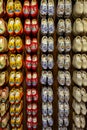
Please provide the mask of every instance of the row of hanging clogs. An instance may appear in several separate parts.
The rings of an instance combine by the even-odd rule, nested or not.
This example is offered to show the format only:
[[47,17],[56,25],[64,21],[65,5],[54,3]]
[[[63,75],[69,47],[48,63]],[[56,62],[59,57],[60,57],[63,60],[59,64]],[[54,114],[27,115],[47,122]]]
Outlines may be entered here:
[[[7,87],[8,85],[7,86],[8,80],[8,73],[7,69],[8,65],[8,59],[7,54],[4,53],[7,52],[8,48],[7,41],[5,37],[3,37],[3,34],[5,34],[7,30],[6,28],[6,24],[4,20],[1,18],[0,21],[0,36],[1,34],[0,39],[0,45],[1,43],[0,48],[0,70],[1,68],[0,77],[0,92],[1,90],[0,97],[0,129],[5,129],[9,130],[10,129],[9,124],[10,115],[9,114],[9,88]],[[4,4],[2,0],[0,1],[0,5],[1,11],[0,9],[0,14],[3,14],[4,10],[3,5],[4,7]],[[4,68],[4,72],[3,70]]]
[[26,83],[27,87],[30,87],[28,88],[27,89],[26,96],[27,106],[26,111],[27,111],[26,115],[27,113],[27,126],[28,130],[32,130],[30,129],[36,130],[37,129],[38,121],[37,122],[38,118],[38,93],[37,88],[35,90],[34,87],[37,87],[38,84],[38,78],[36,70],[32,75],[30,71],[29,73],[27,70],[26,77]]
[[[23,42],[21,38],[21,37],[17,36],[23,34],[23,27],[22,22],[20,18],[18,16],[22,14],[20,14],[21,12],[22,6],[20,2],[21,1],[15,1],[14,5],[14,9],[17,8],[18,5],[19,7],[18,9],[14,11],[15,10],[9,10],[14,12],[10,12],[11,14],[13,13],[17,16],[14,20],[14,18],[9,18],[8,20],[7,29],[7,33],[9,36],[8,47],[9,53],[10,51],[9,60],[9,66],[10,70],[9,75],[9,86],[11,87],[9,95],[10,108],[9,109],[10,117],[10,121],[9,119],[11,129],[16,129],[23,130],[23,116],[24,118],[23,113],[23,84],[22,84],[24,79],[22,70],[23,66],[23,55],[18,53],[21,53],[23,50]],[[6,9],[8,9],[8,6],[9,6],[9,9],[13,9],[13,3],[11,3],[14,1],[8,1],[6,2],[11,2],[10,4],[11,5],[7,5]],[[17,2],[18,2],[16,6],[15,3]],[[17,13],[15,12],[18,11]]]
[[8,87],[4,87],[6,88],[0,88],[0,112],[1,124],[1,128],[5,128],[6,126],[8,127],[10,126],[7,126],[8,122],[9,118],[9,114],[7,114],[9,107],[9,103],[8,99],[9,95],[9,91]]
[[[1,56],[0,54],[0,70],[1,70],[9,66],[10,64],[10,68],[13,70],[17,70],[15,69],[20,70],[23,66],[23,56],[20,54],[15,55],[17,54],[10,54],[9,58],[8,60],[8,56],[6,54],[2,54]],[[31,69],[32,67],[32,70],[36,70],[37,68],[37,64],[38,60],[37,55],[33,55],[31,59],[31,56],[29,55],[26,56],[25,65],[27,69]]]
[[[18,36],[14,37],[14,36],[9,37],[9,39],[8,41],[5,37],[1,36],[0,37],[1,41],[0,39],[0,52],[2,53],[3,51],[3,53],[8,51],[8,50],[13,53],[18,52],[18,53],[22,52],[24,47],[22,38]],[[25,46],[26,52],[31,53],[31,52],[34,53],[37,51],[38,47],[38,43],[36,38],[34,38],[31,40],[29,36],[26,36],[25,41]]]
[[59,129],[65,127],[67,130],[67,128],[69,125],[69,118],[70,108],[69,103],[70,95],[69,97],[70,93],[69,95],[69,89],[66,87],[62,87],[61,85],[58,89],[58,98],[59,96],[58,105],[58,112],[59,110],[58,117],[58,127]]
[[8,16],[9,17],[14,17],[15,14],[16,17],[20,17],[24,15],[24,17],[29,17],[27,16],[36,17],[38,14],[38,4],[36,0],[32,0],[31,2],[31,4],[28,0],[24,1],[23,7],[22,4],[20,1],[21,0],[14,0],[16,1],[11,0],[7,0],[6,4],[6,8],[4,5],[4,0],[1,0],[0,2],[0,6],[1,10],[0,13],[0,17],[3,17],[6,13]]
[[[31,115],[30,117],[29,113],[25,113],[27,114],[27,126],[28,130],[30,130],[32,128],[34,130],[38,129],[37,128],[37,124],[38,124],[37,120],[37,116],[38,110],[36,107],[36,112],[37,111],[35,115],[31,113],[34,113],[35,111],[29,110],[29,108],[28,107],[31,106],[31,103],[35,103],[35,105],[33,105],[38,107],[38,91],[36,90],[37,89],[38,81],[37,67],[38,63],[36,63],[37,61],[36,61],[37,60],[37,55],[33,55],[32,57],[35,62],[33,63],[32,61],[28,61],[29,59],[29,57],[26,61],[26,69],[27,67],[26,76],[26,86],[30,88],[28,89],[27,90],[26,97],[27,105],[27,111],[29,112],[30,111]],[[34,90],[34,86],[36,89]],[[27,56],[25,57],[28,57],[28,53]],[[36,58],[36,59],[35,61],[35,57],[34,59],[35,56]],[[33,69],[33,73],[32,71]],[[34,107],[33,109],[35,109]],[[31,55],[30,56],[31,58]]]
[[75,68],[80,69],[87,69],[87,64],[86,66],[87,60],[87,55],[85,54],[80,55],[82,54],[77,54],[73,56],[73,59],[72,63]]
[[52,106],[53,98],[53,91],[51,87],[43,87],[42,92],[42,119],[43,129],[46,129],[50,127],[50,129],[52,129],[53,123],[53,117],[52,119],[53,111],[53,104]]
[[0,27],[0,35],[7,34],[8,33],[10,35],[15,35],[13,34],[17,35],[21,35],[23,32],[24,29],[24,33],[29,35],[29,34],[33,33],[32,34],[36,35],[38,31],[38,23],[36,19],[32,19],[32,23],[30,20],[31,19],[26,19],[24,24],[24,28],[23,30],[23,26],[20,18],[18,17],[16,17],[14,21],[14,18],[9,18],[8,23],[7,25],[6,23],[1,17],[0,20],[0,24],[1,22]]
[[[58,89],[58,129],[67,129],[69,125],[69,116],[70,110],[69,112],[70,107],[69,102],[70,97],[70,93],[68,87],[66,87],[71,85],[71,75],[69,71],[65,71],[65,70],[69,70],[71,63],[71,59],[69,54],[64,54],[66,55],[62,54],[58,54],[58,69],[59,67],[58,74],[58,84],[62,86],[59,86]],[[64,71],[61,70],[64,69]],[[64,86],[65,85],[67,86]]]
[[85,118],[87,111],[86,105],[87,99],[87,93],[85,89],[83,88],[79,88],[75,86],[73,88],[73,99],[74,97],[72,105],[74,111],[73,114],[73,118],[74,122],[73,126],[73,130],[77,128],[81,128],[85,129],[86,123],[86,119]]
[[[53,117],[52,119],[53,111],[53,103],[52,105],[53,99],[53,89],[51,87],[53,85],[53,75],[51,70],[49,71],[47,71],[47,67],[46,69],[45,67],[46,71],[42,71],[41,78],[40,80],[42,85],[46,85],[46,87],[43,87],[42,90],[42,122],[43,126],[41,127],[44,129],[48,129],[46,128],[52,129],[53,123]],[[50,68],[48,69],[53,69],[53,66]],[[44,70],[43,66],[42,64],[42,67]],[[50,55],[52,54],[47,54]],[[49,87],[47,86],[51,86]],[[51,102],[51,106],[50,104]]]
[[[63,17],[63,15],[68,16],[66,17],[70,17],[70,16],[72,12],[72,1],[71,0],[67,1],[69,0],[59,0],[57,3],[57,16],[59,17]],[[50,1],[45,0],[41,0],[40,7],[40,12],[41,16],[46,16],[46,15],[50,16],[54,16],[55,12],[55,4],[53,0],[48,0]]]
[[[85,106],[87,101],[87,93],[85,89],[83,88],[87,86],[87,81],[86,83],[87,77],[87,73],[83,70],[87,68],[86,65],[86,54],[83,53],[87,51],[86,48],[87,44],[86,37],[87,30],[86,28],[87,24],[87,20],[86,15],[87,17],[87,11],[86,7],[87,1],[85,0],[79,0],[81,1],[76,0],[73,8],[73,15],[75,19],[74,23],[73,24],[73,35],[76,36],[73,41],[73,47],[72,47],[75,54],[73,55],[73,59],[72,63],[74,67],[72,79],[74,83],[73,90],[73,100],[72,104],[73,112],[73,124],[72,128],[73,130],[80,129],[86,129],[86,116],[87,110]],[[81,54],[77,54],[78,52],[82,52]],[[77,35],[81,35],[83,37],[81,37]],[[79,46],[78,44],[79,42]],[[84,17],[81,17],[82,16]],[[75,86],[76,85],[78,86]]]
[[[66,52],[70,52],[71,48],[71,40],[69,36],[66,36],[65,38],[61,36],[58,38],[57,46],[58,50],[60,53],[64,52],[68,53]],[[48,53],[53,52],[54,48],[54,41],[53,37],[49,36],[51,37],[43,36],[41,40],[41,51],[44,52],[50,52]],[[84,39],[82,41],[85,40],[85,36]],[[81,45],[81,41],[79,42]],[[85,52],[85,47],[84,50]],[[83,44],[84,44],[84,43],[83,42]],[[76,44],[75,45],[76,47]],[[79,47],[80,49],[80,46]]]
[[[24,1],[23,12],[23,13],[25,17],[29,17],[30,15],[31,19],[31,21],[29,18],[25,19],[24,28],[24,32],[26,36],[25,37],[25,42],[26,56],[25,60],[26,72],[26,85],[27,87],[26,94],[27,108],[26,106],[27,122],[27,126],[28,130],[37,130],[38,120],[38,99],[39,97],[37,88],[38,82],[38,75],[37,71],[38,63],[38,57],[37,53],[38,49],[38,40],[37,38],[39,29],[38,24],[37,15],[38,17],[38,4],[36,0],[32,0],[31,3],[28,1]],[[29,34],[32,34],[34,35],[30,35],[30,36],[29,38]],[[33,17],[36,17],[34,20]]]
[[[23,103],[21,99],[19,98],[23,95],[19,94],[19,89],[17,90],[12,90],[16,92],[12,93],[12,91],[9,92],[9,101],[7,99],[8,104],[5,105],[4,104],[1,104],[3,108],[2,115],[6,108],[8,107],[6,105],[8,105],[9,105],[9,102],[11,98],[15,103],[11,105],[10,105],[9,114],[8,112],[2,117],[1,126],[3,129],[8,130],[10,129],[9,124],[9,120],[10,122],[12,127],[15,127],[11,129],[13,130],[16,129],[16,128],[20,130],[23,130],[23,125],[21,125],[22,120],[23,116],[22,110],[23,106]],[[8,48],[11,49],[12,45],[8,47],[8,44],[6,38],[2,36],[0,36],[0,40],[1,52],[3,52],[3,53],[8,51]],[[6,25],[6,21],[4,21],[1,17],[0,20],[0,35],[3,35],[8,33],[8,25]],[[1,84],[0,86],[2,86],[8,83],[9,75],[8,77],[8,72],[6,71],[2,72],[1,71],[1,76],[0,81],[1,79]],[[1,54],[3,55],[0,55],[1,68],[2,70],[4,66],[5,68],[5,70],[7,66],[8,68],[8,62],[8,58],[6,58],[6,54]],[[19,26],[19,28],[14,29],[15,34],[19,34],[22,33],[23,29],[22,31],[22,24],[20,19],[18,18],[16,18],[16,21],[15,26],[16,24],[18,25],[14,27],[14,28]],[[16,79],[22,77],[20,73],[14,72],[14,76],[15,75],[13,79],[17,80],[13,83],[17,85],[22,83],[23,82],[19,79]],[[17,40],[22,41],[19,37],[15,37],[17,38],[15,42],[16,44],[14,48],[19,52],[22,48],[20,47],[24,47],[23,46],[22,42],[21,42],[19,47],[17,48],[18,45],[17,44],[18,41]],[[4,2],[5,1],[1,0],[0,3],[1,10],[0,15],[2,17],[1,15],[4,15],[5,10],[4,6]],[[15,14],[16,16],[20,15],[20,8],[19,11],[19,13],[17,12],[19,10],[16,10],[17,8],[16,6],[15,8]],[[12,24],[13,26],[13,21],[10,21],[12,25],[11,24],[10,29],[13,29]],[[12,59],[9,60],[10,61],[9,63],[10,67],[12,67],[13,70],[13,66],[11,66],[11,65]],[[20,5],[18,6],[20,6],[19,8],[21,7],[21,5],[19,1],[16,1],[17,6],[19,3]],[[20,69],[22,67],[17,67],[21,65],[17,65],[20,63],[18,63],[17,62],[16,67]],[[21,101],[20,103],[18,102],[19,104],[14,104],[17,103],[17,102],[16,98],[17,99]],[[18,56],[17,58],[16,56],[17,59],[15,60],[19,60]],[[19,31],[19,33],[15,33],[18,31]],[[15,29],[19,29],[17,30]],[[10,78],[12,78],[11,76]],[[10,117],[11,115],[11,119]],[[13,45],[14,47],[14,44]],[[20,60],[21,61],[21,58]],[[19,82],[21,83],[18,83]],[[2,93],[3,95],[3,92]],[[5,92],[4,93],[5,95]],[[17,97],[18,96],[20,97]]]
[[22,124],[23,116],[23,112],[22,111],[23,107],[23,103],[22,99],[23,95],[23,89],[21,86],[19,90],[19,88],[15,88],[11,89],[9,95],[10,108],[10,112],[11,120],[10,118],[11,127],[14,128],[19,128],[23,129],[23,126],[20,124]]
[[10,114],[10,121],[11,127],[12,129],[17,128],[23,130],[23,124],[22,126],[23,116],[23,98],[22,100],[23,96],[23,88],[19,86],[22,84],[23,80],[23,74],[20,70],[19,72],[17,71],[11,71],[9,77],[9,83],[10,87],[12,87],[9,94],[10,110],[9,108],[10,112],[9,110]]
[[38,91],[36,89],[32,88],[33,89],[27,89],[26,97],[27,103],[27,109],[26,107],[27,111],[27,126],[29,130],[32,128],[35,129],[37,129],[37,124],[38,124],[37,120],[38,108],[37,101],[38,103]]
[[[41,66],[42,70],[40,80],[40,82],[43,86],[46,85],[46,87],[43,87],[42,90],[42,128],[43,130],[46,129],[52,129],[53,123],[53,103],[52,105],[53,99],[53,90],[51,86],[53,85],[53,75],[52,71],[54,66],[54,58],[52,54],[50,53],[54,51],[54,38],[50,35],[53,35],[55,30],[54,21],[54,19],[52,17],[54,14],[55,13],[54,2],[53,0],[49,0],[48,2],[43,0],[41,0],[40,5],[41,24],[41,29],[40,31],[42,35],[41,39],[41,43],[40,48],[41,46],[41,51],[43,52],[41,56]],[[44,17],[44,18],[41,16],[48,16],[48,18]],[[49,86],[51,87],[48,87]]]
[[[26,112],[27,116],[27,126],[28,130],[32,129],[35,130],[37,129],[38,121],[37,123],[38,117],[37,119],[38,115],[38,91],[36,89],[32,88],[28,88],[30,89],[27,89],[26,97],[27,105],[27,109],[26,107],[27,114]],[[33,86],[31,87],[34,87],[31,83],[31,86],[29,87]]]
[[57,76],[59,86],[58,87],[58,113],[59,111],[58,116],[58,129],[61,130],[67,130],[69,125],[69,122],[70,106],[69,102],[70,98],[70,92],[68,87],[70,87],[71,83],[71,74],[69,68],[70,70],[71,64],[71,57],[69,53],[71,50],[71,40],[70,36],[72,31],[72,23],[70,18],[72,11],[72,1],[70,0],[58,0],[57,11],[58,22],[57,23],[57,33],[58,39],[57,43],[58,53],[57,61],[58,67],[58,78]]
[[[12,18],[11,17],[8,21],[7,30],[10,35],[13,35],[14,33],[17,34],[22,34],[23,32],[23,28],[20,18],[16,17],[15,20]],[[37,34],[38,30],[38,23],[36,19],[32,19],[32,22],[30,19],[26,19],[24,25],[24,33],[29,35],[32,31],[32,34],[35,34],[33,35]]]
[[74,97],[72,105],[74,111],[73,116],[74,123],[73,126],[73,130],[78,128],[82,128],[85,129],[86,125],[86,118],[85,117],[87,113],[86,103],[87,101],[87,94],[86,89],[82,88],[84,87],[79,88],[76,86],[74,86],[73,89],[73,99]]
[[16,36],[17,37],[12,36],[8,38],[10,39],[8,41],[5,37],[1,36],[0,37],[0,52],[3,53],[7,52],[8,50],[13,53],[15,53],[17,50],[18,53],[22,51],[24,46],[23,47],[23,42],[21,38],[22,37]]

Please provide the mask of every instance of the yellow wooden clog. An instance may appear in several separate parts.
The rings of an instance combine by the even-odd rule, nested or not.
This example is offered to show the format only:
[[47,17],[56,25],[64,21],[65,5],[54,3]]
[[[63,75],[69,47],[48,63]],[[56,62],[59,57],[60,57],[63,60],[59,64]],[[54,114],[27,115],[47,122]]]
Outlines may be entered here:
[[15,70],[16,68],[16,55],[15,54],[11,54],[10,57],[10,66],[12,70]]

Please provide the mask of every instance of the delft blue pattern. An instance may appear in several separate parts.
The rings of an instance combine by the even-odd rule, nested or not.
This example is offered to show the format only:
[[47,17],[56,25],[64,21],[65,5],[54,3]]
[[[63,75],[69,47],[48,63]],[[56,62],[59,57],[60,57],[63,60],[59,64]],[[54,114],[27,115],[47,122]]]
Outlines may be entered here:
[[50,70],[51,69],[53,68],[53,60],[52,62],[48,62],[48,66]]
[[42,61],[42,64],[41,62],[43,69],[47,69],[47,62],[46,61]]
[[43,52],[46,52],[47,50],[47,44],[41,43],[41,48]]
[[47,13],[47,6],[45,5],[41,5],[40,8],[40,12],[42,15],[46,15]]
[[48,119],[49,126],[53,126],[53,120],[51,117],[49,118]]
[[46,108],[42,108],[42,112],[44,116],[47,116],[47,109]]
[[41,24],[41,32],[45,34],[47,34],[48,30],[48,28],[47,24]]
[[52,6],[48,6],[48,14],[49,16],[53,16],[54,14],[54,6],[50,5]]
[[52,43],[48,43],[48,51],[51,52],[54,50],[54,44]]

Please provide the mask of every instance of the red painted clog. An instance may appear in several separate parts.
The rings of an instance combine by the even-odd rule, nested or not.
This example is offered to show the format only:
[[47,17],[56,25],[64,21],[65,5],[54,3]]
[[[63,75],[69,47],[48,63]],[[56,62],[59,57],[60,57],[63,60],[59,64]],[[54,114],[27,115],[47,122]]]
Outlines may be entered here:
[[38,5],[37,0],[32,0],[31,3],[31,15],[32,17],[36,17],[38,14]]
[[30,2],[27,0],[25,1],[24,2],[23,9],[23,13],[24,17],[29,17],[30,13]]
[[25,64],[27,69],[31,69],[32,65],[31,60],[31,56],[27,54]]
[[29,35],[31,32],[31,23],[30,19],[26,19],[24,25],[24,31],[26,35]]

